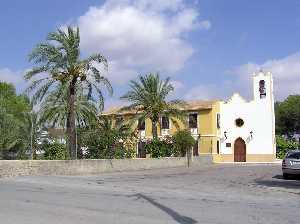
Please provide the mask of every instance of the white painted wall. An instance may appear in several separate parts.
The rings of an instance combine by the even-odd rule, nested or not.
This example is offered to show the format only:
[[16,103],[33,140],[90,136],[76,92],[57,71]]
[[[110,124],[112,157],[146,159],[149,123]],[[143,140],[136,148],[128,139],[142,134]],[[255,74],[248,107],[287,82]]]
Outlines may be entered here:
[[[228,102],[221,102],[220,107],[220,131],[221,135],[220,144],[220,154],[233,154],[235,140],[240,137],[245,141],[247,154],[275,154],[275,125],[274,108],[273,87],[272,74],[269,72],[263,72],[261,71],[253,75],[253,91],[254,99],[249,102],[245,101],[239,94],[235,93]],[[266,89],[266,98],[260,98],[259,85],[259,80],[264,80]],[[244,124],[241,128],[236,126],[235,121],[238,117],[244,120]],[[226,143],[231,143],[231,147],[226,147]],[[223,132],[227,132],[227,139],[226,139]],[[252,138],[250,132],[252,131]]]

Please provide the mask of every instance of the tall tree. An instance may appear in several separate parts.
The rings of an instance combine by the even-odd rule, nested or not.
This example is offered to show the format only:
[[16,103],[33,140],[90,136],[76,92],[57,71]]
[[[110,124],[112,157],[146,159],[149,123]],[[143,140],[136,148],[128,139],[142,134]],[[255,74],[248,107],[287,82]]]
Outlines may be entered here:
[[275,103],[275,107],[276,129],[276,133],[279,134],[284,134],[288,136],[291,136],[296,133],[300,133],[300,95],[289,95],[283,102],[279,102]]
[[34,92],[32,97],[34,102],[39,102],[43,101],[44,97],[54,90],[60,85],[64,85],[68,89],[66,122],[67,130],[67,141],[71,160],[76,158],[76,118],[75,114],[76,94],[76,87],[78,83],[85,85],[88,89],[87,95],[89,99],[96,96],[102,103],[104,99],[101,88],[103,84],[106,87],[110,94],[112,94],[112,88],[108,79],[103,76],[99,67],[102,66],[106,71],[108,66],[106,58],[100,54],[95,54],[85,59],[81,59],[79,46],[80,42],[80,37],[79,28],[68,27],[66,30],[59,29],[55,32],[49,33],[46,41],[37,45],[33,50],[29,56],[29,60],[36,64],[25,76],[25,80],[31,80],[32,84],[26,91]]
[[29,100],[26,96],[22,95],[17,95],[15,89],[13,85],[2,82],[0,82],[0,154],[7,154],[5,153],[12,150],[17,153],[24,152],[27,146],[27,142],[22,131],[20,127],[24,126],[24,115],[30,111],[30,107]]
[[[49,94],[45,99],[41,107],[40,111],[41,121],[49,126],[56,127],[60,127],[64,129],[66,128],[67,121],[68,103],[68,89],[63,85],[59,85],[57,89]],[[87,95],[85,94],[86,88],[82,87],[77,83],[76,90],[75,113],[76,126],[83,127],[92,124],[96,121],[98,113],[101,112],[97,108],[97,103],[92,99],[89,100]]]
[[139,76],[137,81],[134,80],[130,81],[130,90],[123,96],[120,98],[130,101],[131,105],[122,109],[125,110],[137,110],[137,119],[143,119],[150,118],[152,123],[152,134],[153,138],[157,138],[158,134],[157,131],[157,127],[161,116],[165,116],[170,118],[175,125],[177,122],[176,118],[182,120],[185,114],[181,109],[180,111],[180,106],[184,106],[184,102],[179,100],[174,100],[167,102],[167,98],[174,88],[170,82],[170,77],[163,80],[160,78],[159,74],[150,73],[150,74],[143,76]]

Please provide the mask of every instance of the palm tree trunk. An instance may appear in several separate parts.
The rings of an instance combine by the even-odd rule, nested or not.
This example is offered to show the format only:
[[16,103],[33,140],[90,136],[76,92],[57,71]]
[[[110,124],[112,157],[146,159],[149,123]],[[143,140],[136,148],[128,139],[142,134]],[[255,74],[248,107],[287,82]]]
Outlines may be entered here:
[[152,122],[152,133],[153,139],[156,139],[158,137],[157,128],[157,122],[153,121]]
[[77,77],[74,77],[70,84],[69,89],[68,105],[67,124],[67,133],[68,137],[67,141],[69,157],[71,159],[76,159],[76,132],[75,113],[75,109],[76,89],[76,85]]

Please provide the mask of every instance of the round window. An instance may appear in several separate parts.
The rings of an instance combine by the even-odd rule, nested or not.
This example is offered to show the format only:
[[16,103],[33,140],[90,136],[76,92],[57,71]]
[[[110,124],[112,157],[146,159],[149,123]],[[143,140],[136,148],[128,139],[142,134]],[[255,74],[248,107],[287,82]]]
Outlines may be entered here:
[[245,124],[244,123],[243,119],[239,118],[235,120],[235,123],[237,127],[241,127]]

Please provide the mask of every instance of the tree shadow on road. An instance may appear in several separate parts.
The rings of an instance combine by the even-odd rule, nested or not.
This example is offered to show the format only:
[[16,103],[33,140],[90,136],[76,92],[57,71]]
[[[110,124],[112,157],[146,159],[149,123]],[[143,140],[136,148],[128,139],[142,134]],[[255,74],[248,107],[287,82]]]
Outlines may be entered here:
[[137,197],[137,199],[139,199],[141,198],[147,201],[156,207],[160,209],[169,215],[176,221],[181,224],[194,224],[198,222],[192,218],[185,216],[179,214],[179,213],[172,209],[161,204],[157,202],[153,199],[142,194],[138,193],[131,196],[132,197]]
[[291,176],[289,180],[287,180],[283,179],[282,175],[274,175],[271,180],[267,180],[259,179],[255,180],[255,182],[257,185],[261,185],[269,187],[279,187],[289,189],[300,189],[300,180],[299,176]]

